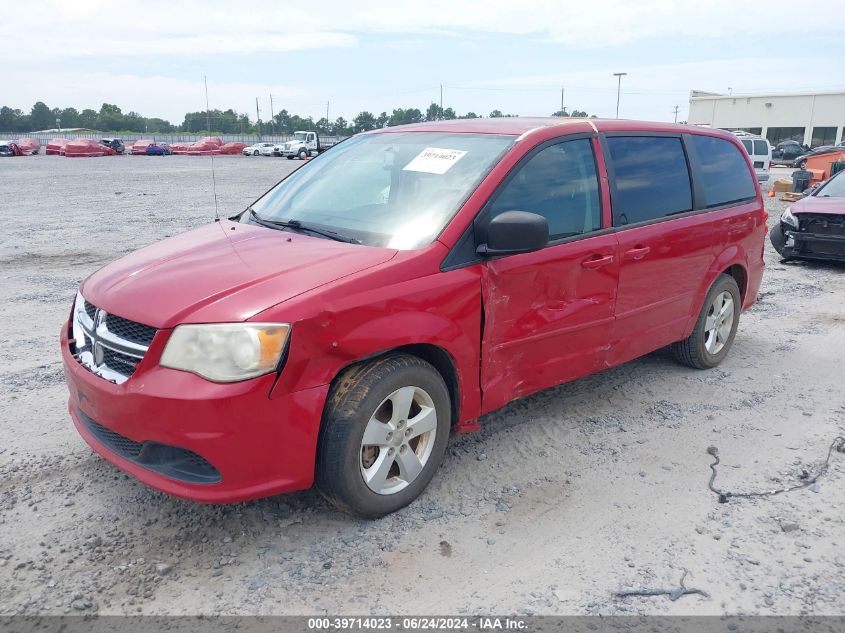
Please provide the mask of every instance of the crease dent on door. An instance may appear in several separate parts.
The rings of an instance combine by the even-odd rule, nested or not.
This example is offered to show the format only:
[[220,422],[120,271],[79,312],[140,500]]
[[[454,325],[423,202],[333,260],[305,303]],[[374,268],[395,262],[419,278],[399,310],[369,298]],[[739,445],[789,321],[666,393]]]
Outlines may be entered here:
[[[513,385],[515,393],[523,387],[524,380],[518,378],[523,372],[508,370],[522,364],[522,354],[518,354],[506,361],[503,355],[491,352],[501,347],[501,343],[491,349],[488,341],[495,340],[501,326],[497,315],[506,314],[506,309],[512,299],[502,284],[502,280],[494,266],[483,266],[481,270],[481,283],[482,319],[480,352],[481,370],[478,375],[483,399],[485,392],[489,392],[494,385],[504,380],[509,375],[518,379]],[[533,286],[537,281],[537,274],[533,273],[526,281],[526,285]]]

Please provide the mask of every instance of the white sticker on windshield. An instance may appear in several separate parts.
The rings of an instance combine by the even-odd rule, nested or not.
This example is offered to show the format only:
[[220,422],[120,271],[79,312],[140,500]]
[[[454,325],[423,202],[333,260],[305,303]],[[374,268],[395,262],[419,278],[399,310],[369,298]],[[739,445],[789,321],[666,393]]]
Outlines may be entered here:
[[411,171],[436,174],[444,174],[460,159],[467,154],[467,151],[449,149],[433,148],[425,148],[410,162],[402,169],[405,171]]

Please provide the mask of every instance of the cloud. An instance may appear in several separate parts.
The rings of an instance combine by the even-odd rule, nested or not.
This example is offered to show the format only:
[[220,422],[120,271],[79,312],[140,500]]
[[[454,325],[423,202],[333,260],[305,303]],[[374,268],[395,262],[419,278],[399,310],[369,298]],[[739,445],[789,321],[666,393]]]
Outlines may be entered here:
[[[795,5],[791,0],[769,0],[763,10],[758,3],[729,0],[678,1],[674,0],[594,0],[588,4],[558,0],[432,0],[420,1],[374,0],[315,0],[299,8],[286,2],[254,0],[230,1],[156,0],[134,3],[116,3],[103,0],[51,1],[43,3],[17,2],[4,5],[4,44],[0,49],[0,59],[41,62],[49,58],[108,56],[191,56],[219,53],[243,54],[357,46],[361,35],[375,33],[461,35],[501,34],[522,35],[575,47],[599,48],[652,39],[678,36],[714,40],[740,35],[764,45],[776,34],[816,33],[817,24],[811,20],[783,19],[794,13]],[[828,34],[843,31],[843,11],[837,3],[826,4]],[[49,41],[49,46],[31,46],[34,28]]]
[[[184,112],[204,109],[202,79],[182,79],[209,71],[211,106],[234,107],[254,117],[256,95],[261,97],[262,119],[269,113],[268,93],[273,93],[277,107],[320,118],[329,99],[333,116],[353,117],[360,109],[379,110],[411,105],[422,108],[439,96],[439,82],[445,83],[445,102],[460,111],[488,112],[494,108],[517,114],[549,114],[560,106],[560,85],[566,86],[566,105],[605,116],[615,114],[615,84],[611,72],[628,71],[623,83],[622,115],[671,120],[673,107],[679,103],[683,119],[690,88],[727,91],[831,86],[829,55],[845,30],[843,3],[825,3],[825,30],[819,35],[817,21],[789,19],[795,12],[794,0],[768,0],[766,4],[729,0],[593,0],[587,4],[561,0],[313,0],[309,3],[255,0],[149,0],[142,2],[96,0],[5,2],[0,60],[9,105],[27,108],[38,98],[53,106],[97,107],[104,101],[179,123]],[[339,75],[325,56],[299,57],[302,66],[285,68],[277,52],[332,50],[330,60],[354,55],[361,72]],[[433,45],[464,62],[457,71],[428,55]],[[779,42],[787,35],[804,43],[787,56]],[[301,85],[272,85],[280,75]],[[488,54],[505,42],[507,57]],[[755,58],[737,50],[772,55]],[[682,51],[671,50],[680,40],[685,43]],[[692,61],[672,62],[679,54]],[[559,66],[561,73],[542,72]]]

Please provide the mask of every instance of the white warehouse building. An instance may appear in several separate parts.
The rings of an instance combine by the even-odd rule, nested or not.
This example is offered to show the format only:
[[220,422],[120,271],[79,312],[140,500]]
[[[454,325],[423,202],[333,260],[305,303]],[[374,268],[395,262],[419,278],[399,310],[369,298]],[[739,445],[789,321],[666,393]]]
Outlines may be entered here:
[[692,90],[690,95],[688,123],[731,130],[741,130],[767,138],[773,145],[783,140],[791,139],[812,147],[837,144],[843,140],[843,126],[845,122],[845,91],[763,94],[721,94]]

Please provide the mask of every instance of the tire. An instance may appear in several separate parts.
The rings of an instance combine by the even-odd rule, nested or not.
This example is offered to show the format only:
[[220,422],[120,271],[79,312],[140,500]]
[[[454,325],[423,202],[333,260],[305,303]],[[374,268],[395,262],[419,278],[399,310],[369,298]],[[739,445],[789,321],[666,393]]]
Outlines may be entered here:
[[305,149],[301,149],[299,152],[298,156],[300,160],[304,160],[308,157],[308,153]]
[[259,150],[254,150],[253,152],[253,156],[258,156],[259,154]]
[[[392,354],[348,369],[336,379],[327,399],[318,442],[315,479],[316,487],[327,500],[341,510],[366,518],[378,518],[402,508],[417,498],[429,483],[443,458],[448,441],[451,412],[449,392],[441,376],[432,365],[414,356],[403,354]],[[364,444],[365,432],[377,444]],[[414,428],[430,430],[413,435]]]
[[[741,295],[736,281],[730,275],[722,274],[716,280],[708,292],[692,333],[687,339],[674,343],[671,347],[675,359],[682,364],[698,369],[709,369],[715,367],[725,358],[733,343],[738,325],[741,308]],[[729,294],[732,305],[725,314],[720,326],[710,320],[711,312],[719,305],[718,300],[723,299]],[[730,324],[726,323],[730,317]]]
[[293,160],[293,156],[289,155],[286,158],[289,160]]

